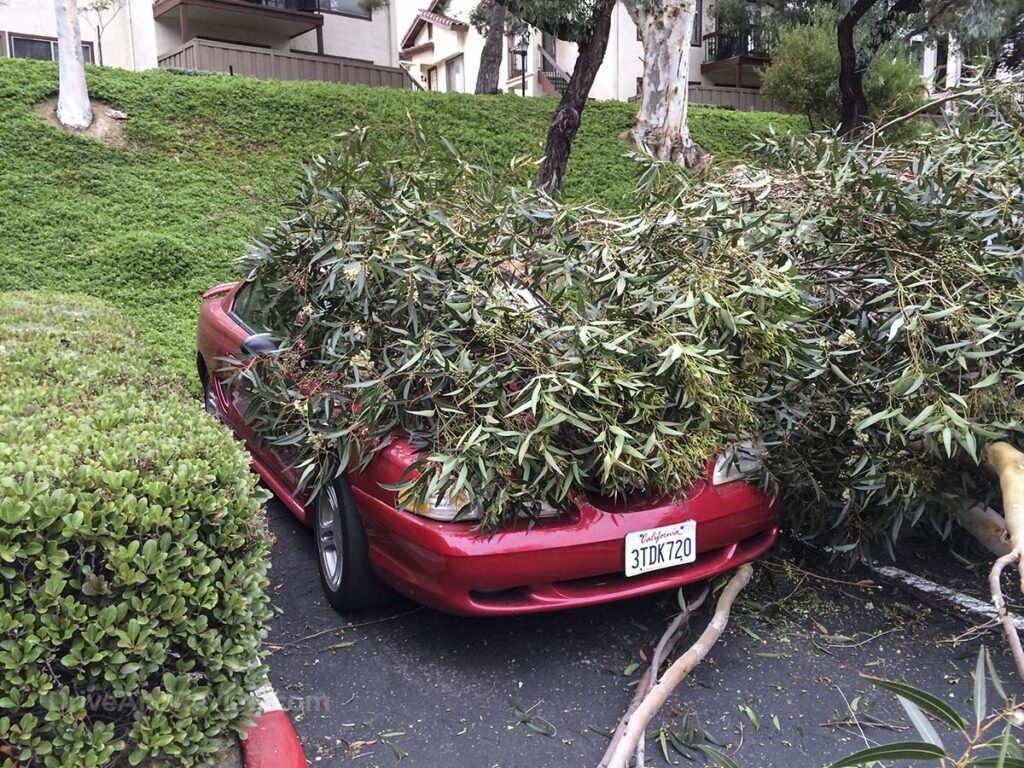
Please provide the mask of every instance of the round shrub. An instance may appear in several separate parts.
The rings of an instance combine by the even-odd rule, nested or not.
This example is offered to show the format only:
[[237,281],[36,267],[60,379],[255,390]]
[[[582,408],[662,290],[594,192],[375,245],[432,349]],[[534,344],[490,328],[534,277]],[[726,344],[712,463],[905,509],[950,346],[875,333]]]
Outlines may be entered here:
[[238,733],[256,707],[250,693],[261,683],[260,652],[265,633],[268,538],[261,509],[264,497],[249,469],[248,457],[227,432],[182,395],[179,384],[153,376],[128,323],[103,304],[78,297],[29,293],[0,295],[0,678],[0,746],[4,746],[4,768],[105,766],[120,758],[133,765],[149,758],[154,765],[190,766],[205,763],[227,737]]

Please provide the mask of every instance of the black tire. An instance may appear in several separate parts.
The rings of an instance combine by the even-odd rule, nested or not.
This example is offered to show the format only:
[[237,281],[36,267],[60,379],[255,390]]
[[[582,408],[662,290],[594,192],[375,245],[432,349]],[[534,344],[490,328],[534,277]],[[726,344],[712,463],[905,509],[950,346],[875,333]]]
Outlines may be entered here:
[[217,399],[212,381],[209,375],[201,376],[203,391],[203,403],[204,409],[209,415],[218,420],[222,420],[222,413]]
[[383,605],[394,599],[394,594],[373,574],[369,561],[367,540],[348,481],[343,478],[324,488],[313,503],[314,533],[316,541],[320,578],[326,600],[336,611],[343,612],[367,609]]

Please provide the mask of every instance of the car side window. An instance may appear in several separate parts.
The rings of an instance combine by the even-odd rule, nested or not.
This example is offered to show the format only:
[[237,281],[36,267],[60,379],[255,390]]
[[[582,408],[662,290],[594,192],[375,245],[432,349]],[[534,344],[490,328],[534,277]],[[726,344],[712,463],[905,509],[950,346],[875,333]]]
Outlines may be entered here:
[[266,308],[266,296],[259,280],[252,280],[245,283],[237,292],[232,310],[235,316],[255,333],[265,333],[273,331]]

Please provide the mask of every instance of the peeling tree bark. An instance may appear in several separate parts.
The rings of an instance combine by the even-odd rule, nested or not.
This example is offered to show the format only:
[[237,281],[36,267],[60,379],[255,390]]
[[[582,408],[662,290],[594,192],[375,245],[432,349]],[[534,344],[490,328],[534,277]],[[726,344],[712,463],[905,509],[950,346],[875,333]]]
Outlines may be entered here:
[[990,552],[997,557],[1002,557],[1010,552],[1011,548],[1004,518],[986,505],[978,503],[965,502],[956,515],[959,524]]
[[626,6],[642,37],[644,50],[644,73],[639,114],[632,135],[636,143],[647,148],[656,158],[669,161],[692,169],[702,166],[707,154],[692,140],[687,123],[690,43],[696,14],[696,0],[630,0]]
[[1010,646],[1019,677],[1024,681],[1024,652],[1012,618],[1007,609],[1000,582],[1002,572],[1006,566],[1016,564],[1021,575],[1020,589],[1024,592],[1024,563],[1021,558],[1024,551],[1024,454],[1006,442],[998,442],[989,446],[986,453],[986,461],[999,477],[1006,528],[1009,535],[1010,552],[997,559],[989,575],[989,584],[995,607]]
[[488,30],[483,47],[475,90],[475,94],[497,94],[499,89],[500,68],[503,55],[503,45],[506,11],[504,3],[494,2],[492,6]]
[[59,66],[59,92],[57,110],[57,119],[63,126],[76,130],[84,130],[91,125],[93,117],[86,84],[84,68],[84,57],[77,11],[77,0],[55,0],[58,40]]
[[597,73],[603,61],[610,34],[611,16],[616,0],[603,0],[595,11],[591,35],[585,42],[580,44],[579,54],[570,80],[549,125],[544,158],[538,174],[537,185],[555,194],[560,191],[573,141],[579,128],[582,113]]

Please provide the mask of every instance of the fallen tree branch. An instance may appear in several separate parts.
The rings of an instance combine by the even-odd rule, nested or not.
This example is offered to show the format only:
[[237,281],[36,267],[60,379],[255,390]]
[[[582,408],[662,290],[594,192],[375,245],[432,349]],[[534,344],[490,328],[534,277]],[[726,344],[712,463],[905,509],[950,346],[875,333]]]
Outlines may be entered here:
[[[703,603],[710,591],[706,586],[697,598],[691,603],[687,603],[684,598],[682,610],[670,624],[655,648],[650,665],[651,674],[647,678],[643,693],[644,698],[654,688],[661,665],[679,639],[679,633],[688,623],[689,618]],[[645,764],[645,733],[641,732],[635,752],[635,764],[642,768]]]
[[[706,586],[695,600],[684,604],[683,609],[675,618],[663,634],[654,650],[650,666],[641,677],[629,706],[617,725],[598,768],[607,768],[612,755],[623,735],[627,720],[654,686],[662,662],[672,651],[679,638],[679,631],[692,613],[702,605],[708,594],[708,589]],[[638,750],[642,748],[638,742]]]
[[956,517],[960,525],[991,553],[997,557],[1001,557],[1009,553],[1012,548],[1009,543],[1009,536],[1004,518],[995,511],[983,503],[966,501],[956,513]]
[[626,715],[620,723],[622,727],[622,736],[615,744],[610,758],[607,763],[608,768],[626,768],[635,751],[640,738],[645,732],[650,721],[678,685],[706,656],[726,627],[732,606],[738,594],[750,581],[754,569],[748,564],[744,564],[736,570],[718,599],[715,612],[709,624],[699,638],[680,658],[675,661],[634,709]]
[[995,471],[999,477],[1006,528],[1009,535],[1010,551],[996,560],[989,574],[989,585],[995,607],[1008,641],[1019,677],[1024,681],[1024,651],[1012,617],[1008,611],[1001,587],[1001,574],[1007,565],[1017,564],[1021,576],[1021,588],[1024,592],[1024,564],[1021,557],[1024,550],[1024,454],[1004,441],[991,444],[986,452],[986,461]]

